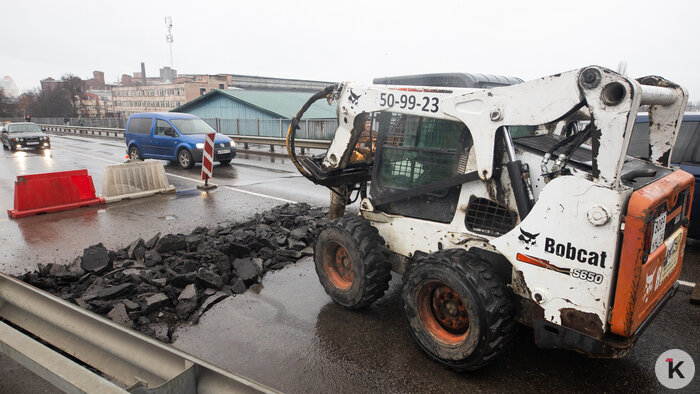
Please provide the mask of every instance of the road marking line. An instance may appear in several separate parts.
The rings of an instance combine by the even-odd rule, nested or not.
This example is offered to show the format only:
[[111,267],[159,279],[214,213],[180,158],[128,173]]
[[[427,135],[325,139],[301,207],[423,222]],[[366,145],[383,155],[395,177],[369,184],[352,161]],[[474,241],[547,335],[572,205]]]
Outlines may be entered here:
[[92,158],[108,162],[118,164],[122,164],[119,162],[103,158],[96,156],[90,155],[82,153],[67,149],[60,148],[56,149],[57,148],[51,148],[54,150],[61,150],[70,152],[76,154]]
[[677,280],[677,281],[679,284],[680,285],[690,287],[695,287],[696,285],[696,283],[681,280]]
[[229,186],[223,186],[226,188],[230,190],[247,194],[263,197],[280,201],[288,203],[296,204],[298,202],[290,200],[276,197],[258,193],[245,190],[236,188]]
[[[238,192],[266,198],[280,201],[288,203],[296,204],[297,202],[291,200],[253,192],[240,189],[229,186],[223,186],[230,190]],[[122,164],[118,162],[86,154],[64,149],[58,149],[61,150],[65,150],[77,154],[113,163]],[[204,181],[179,175],[168,173],[166,172],[167,175],[191,181],[203,184]]]

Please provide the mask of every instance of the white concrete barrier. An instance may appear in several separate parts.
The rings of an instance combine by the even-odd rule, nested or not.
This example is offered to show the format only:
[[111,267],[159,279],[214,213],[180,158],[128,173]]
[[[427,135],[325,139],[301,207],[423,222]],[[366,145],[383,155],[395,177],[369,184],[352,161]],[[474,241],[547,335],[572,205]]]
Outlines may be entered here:
[[175,187],[169,184],[162,162],[157,161],[132,161],[121,164],[107,166],[103,180],[102,195],[106,203],[149,196],[160,193],[175,192]]

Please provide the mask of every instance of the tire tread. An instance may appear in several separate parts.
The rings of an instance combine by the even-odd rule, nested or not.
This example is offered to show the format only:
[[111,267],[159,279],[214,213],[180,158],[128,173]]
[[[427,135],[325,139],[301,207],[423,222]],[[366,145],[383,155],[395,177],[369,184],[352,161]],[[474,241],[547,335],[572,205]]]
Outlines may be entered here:
[[431,354],[432,357],[456,370],[461,372],[479,369],[502,353],[510,343],[514,334],[514,308],[507,291],[506,284],[498,275],[491,271],[490,265],[476,253],[460,249],[449,249],[436,252],[411,262],[406,269],[406,276],[418,266],[427,263],[444,265],[458,272],[463,279],[469,282],[472,287],[477,290],[482,300],[487,317],[486,343],[481,349],[481,354],[466,365],[454,365],[446,362]]
[[[348,215],[341,218],[333,220],[329,225],[347,233],[357,245],[360,256],[361,263],[364,267],[364,291],[360,300],[351,306],[344,306],[349,309],[360,309],[366,307],[382,297],[388,288],[391,277],[391,265],[389,262],[390,251],[386,248],[384,239],[380,236],[377,230],[366,220],[360,216]],[[324,288],[329,295],[333,295],[324,287]]]

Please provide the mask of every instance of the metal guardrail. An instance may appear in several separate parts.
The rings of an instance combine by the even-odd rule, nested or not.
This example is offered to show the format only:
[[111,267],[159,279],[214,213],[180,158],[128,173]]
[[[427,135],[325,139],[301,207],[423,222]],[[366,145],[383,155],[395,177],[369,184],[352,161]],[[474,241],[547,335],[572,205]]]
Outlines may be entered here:
[[59,298],[37,289],[19,280],[0,273],[0,350],[57,387],[68,393],[98,392],[102,393],[179,394],[244,392],[249,393],[277,393],[273,389],[239,375],[233,374],[184,352],[128,329]]
[[68,133],[92,136],[101,136],[117,138],[124,138],[125,129],[115,128],[88,127],[84,126],[71,126],[61,125],[39,124],[39,125],[44,131],[52,133]]
[[[114,128],[104,128],[80,126],[50,125],[43,124],[38,125],[47,132],[57,134],[63,134],[67,133],[85,136],[99,136],[113,138],[124,138],[125,130]],[[274,146],[286,146],[286,139],[281,137],[267,137],[230,134],[224,134],[231,138],[236,142],[244,145],[244,151],[249,149],[248,144],[270,145],[270,151],[274,151]],[[295,139],[295,146],[303,151],[305,148],[318,149],[327,149],[330,145],[330,141],[326,140],[300,139]]]

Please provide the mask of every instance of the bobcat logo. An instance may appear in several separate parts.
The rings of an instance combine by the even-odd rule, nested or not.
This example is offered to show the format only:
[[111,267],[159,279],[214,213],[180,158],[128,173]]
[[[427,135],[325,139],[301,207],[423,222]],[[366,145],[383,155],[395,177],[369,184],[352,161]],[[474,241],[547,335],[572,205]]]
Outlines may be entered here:
[[525,231],[521,228],[520,227],[521,235],[517,238],[521,241],[525,243],[525,250],[529,250],[530,246],[532,246],[536,245],[536,240],[537,236],[541,233],[533,234]]
[[350,91],[350,93],[349,100],[352,104],[357,105],[360,97],[362,96],[360,95],[358,95],[353,92],[351,88]]

